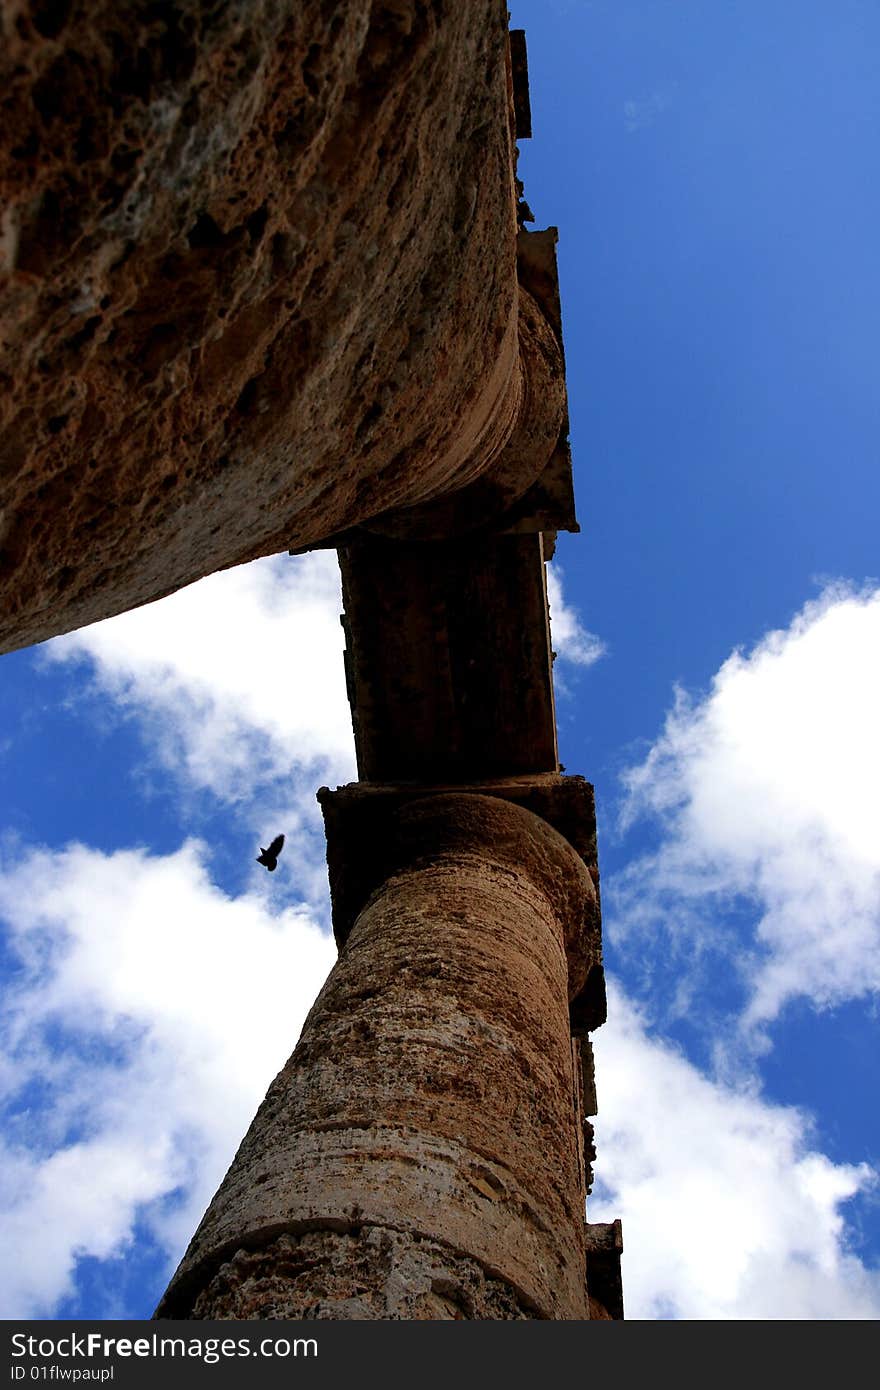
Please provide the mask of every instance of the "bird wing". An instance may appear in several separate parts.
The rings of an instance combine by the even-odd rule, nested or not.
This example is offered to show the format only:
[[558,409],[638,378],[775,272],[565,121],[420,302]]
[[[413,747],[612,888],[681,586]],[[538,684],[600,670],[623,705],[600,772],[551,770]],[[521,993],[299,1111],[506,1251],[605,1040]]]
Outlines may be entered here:
[[285,838],[283,834],[280,834],[274,838],[267,852],[270,856],[277,856],[280,852],[283,846]]

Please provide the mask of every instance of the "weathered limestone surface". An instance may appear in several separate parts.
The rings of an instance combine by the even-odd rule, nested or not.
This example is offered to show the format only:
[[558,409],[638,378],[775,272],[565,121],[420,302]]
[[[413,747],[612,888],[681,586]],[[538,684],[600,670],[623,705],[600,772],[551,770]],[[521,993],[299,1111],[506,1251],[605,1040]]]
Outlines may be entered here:
[[[0,650],[24,645],[152,599],[224,566],[316,540],[400,507],[414,507],[473,482],[492,464],[502,493],[532,442],[520,436],[510,469],[499,455],[525,395],[545,395],[561,377],[552,339],[528,300],[518,313],[509,62],[505,0],[111,0],[7,0],[2,9],[0,89]],[[559,420],[536,430],[544,458]],[[520,372],[519,332],[534,366]]]
[[[463,1255],[451,1256],[449,1249],[428,1237],[370,1225],[343,1232],[316,1229],[297,1236],[283,1235],[254,1251],[240,1249],[223,1264],[196,1300],[189,1317],[215,1319],[432,1320],[525,1320],[535,1316],[507,1283],[488,1274],[478,1262]],[[602,1309],[594,1314],[591,1300],[591,1316],[607,1316]]]
[[158,1311],[157,1317],[342,1318],[518,1317],[576,1319],[588,1317],[585,1279],[584,1174],[576,1121],[577,1080],[572,1060],[566,935],[595,915],[595,886],[585,864],[559,833],[523,807],[486,796],[452,793],[409,802],[398,812],[392,855],[398,866],[367,901],[309,1018],[295,1052],[271,1088]]

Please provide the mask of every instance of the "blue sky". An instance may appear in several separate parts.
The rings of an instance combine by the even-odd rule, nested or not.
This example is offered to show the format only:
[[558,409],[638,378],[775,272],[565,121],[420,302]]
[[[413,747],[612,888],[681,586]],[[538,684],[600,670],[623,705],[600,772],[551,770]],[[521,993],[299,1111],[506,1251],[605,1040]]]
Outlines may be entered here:
[[[561,538],[551,590],[562,762],[597,785],[610,1020],[596,1036],[599,1106],[593,1221],[623,1217],[626,1312],[640,1318],[876,1318],[880,1312],[877,994],[880,987],[880,740],[880,525],[876,367],[880,10],[857,0],[705,4],[703,0],[522,0],[511,5],[512,24],[527,28],[534,135],[519,163],[537,226],[557,225],[580,537]],[[48,1317],[147,1317],[333,960],[315,788],[353,777],[334,557],[274,558],[211,578],[160,603],[4,659],[0,697],[0,964],[7,981],[0,1030],[0,1091],[5,1117],[0,1183],[0,1315]],[[252,858],[278,829],[289,839],[271,878]]]

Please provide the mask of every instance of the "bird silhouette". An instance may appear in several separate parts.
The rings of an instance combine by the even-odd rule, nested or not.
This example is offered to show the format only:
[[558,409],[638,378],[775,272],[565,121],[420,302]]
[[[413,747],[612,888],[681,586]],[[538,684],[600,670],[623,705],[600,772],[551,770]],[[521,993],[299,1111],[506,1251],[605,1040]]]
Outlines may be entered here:
[[257,858],[257,862],[261,863],[270,871],[274,871],[277,866],[277,858],[283,846],[285,838],[283,834],[279,834],[272,841],[267,850],[260,846],[260,854]]

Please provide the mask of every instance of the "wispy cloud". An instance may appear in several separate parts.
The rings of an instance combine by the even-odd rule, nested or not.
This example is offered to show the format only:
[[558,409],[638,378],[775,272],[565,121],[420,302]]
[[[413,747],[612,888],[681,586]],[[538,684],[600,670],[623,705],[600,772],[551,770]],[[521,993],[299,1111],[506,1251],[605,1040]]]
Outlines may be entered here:
[[650,127],[673,104],[678,84],[674,80],[658,86],[648,93],[636,99],[628,99],[623,104],[624,124],[628,134]]

